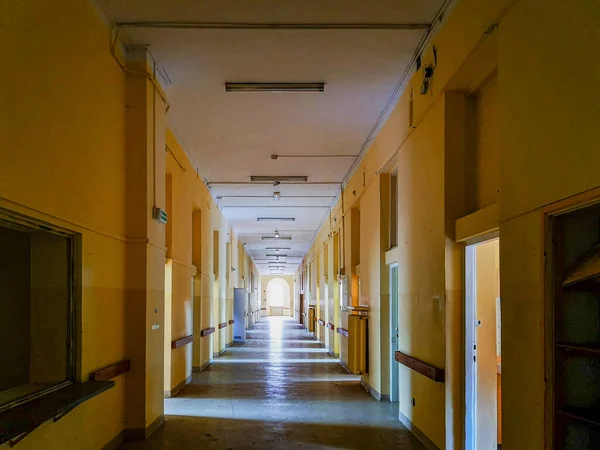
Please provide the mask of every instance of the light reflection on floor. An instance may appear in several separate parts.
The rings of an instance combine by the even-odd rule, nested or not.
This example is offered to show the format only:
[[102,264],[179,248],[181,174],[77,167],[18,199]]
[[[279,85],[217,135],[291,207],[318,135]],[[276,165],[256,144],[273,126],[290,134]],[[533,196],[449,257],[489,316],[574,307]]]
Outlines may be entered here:
[[203,372],[193,374],[193,380],[177,397],[165,400],[166,423],[148,441],[125,444],[124,449],[182,449],[203,448],[226,449],[325,449],[329,448],[368,449],[385,449],[389,448],[409,450],[424,448],[398,420],[398,405],[376,401],[360,386],[360,376],[348,374],[336,358],[331,357],[308,333],[289,318],[273,317],[261,320],[248,332],[246,344],[235,344]]

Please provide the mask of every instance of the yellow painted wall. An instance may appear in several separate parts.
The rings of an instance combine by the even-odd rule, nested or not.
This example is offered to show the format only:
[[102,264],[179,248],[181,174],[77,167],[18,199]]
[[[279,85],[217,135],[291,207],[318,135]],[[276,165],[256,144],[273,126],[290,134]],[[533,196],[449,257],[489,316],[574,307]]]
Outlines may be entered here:
[[[191,375],[193,367],[201,367],[231,342],[231,326],[219,329],[217,325],[233,319],[232,310],[233,287],[241,287],[239,276],[243,271],[239,259],[227,258],[228,243],[240,244],[229,225],[174,134],[168,130],[167,135],[168,149],[166,167],[172,186],[172,213],[169,218],[173,231],[171,255],[173,259],[172,272],[171,340],[195,334],[195,344],[171,350],[171,375],[170,390],[174,389]],[[201,267],[196,267],[193,263],[192,240],[194,211],[201,216],[200,241]],[[200,330],[215,326],[216,332],[206,337],[199,337]],[[243,259],[249,257],[242,244],[240,251]],[[219,266],[215,272],[215,260]],[[215,250],[220,253],[215,259]],[[218,246],[214,241],[218,235]]]
[[[543,292],[541,279],[544,265],[544,255],[542,229],[543,219],[541,207],[600,185],[600,177],[596,169],[600,162],[600,137],[594,130],[600,110],[600,96],[596,87],[600,79],[599,70],[577,72],[583,61],[591,61],[594,68],[600,52],[600,31],[595,20],[600,14],[600,5],[596,2],[563,2],[551,0],[540,9],[536,1],[520,0],[506,16],[499,31],[499,58],[501,119],[500,154],[501,175],[500,222],[500,247],[503,341],[503,445],[507,448],[542,448],[544,440],[544,371]],[[537,77],[530,71],[525,67],[536,67]],[[535,20],[525,20],[535,14]]]
[[[44,1],[6,2],[1,5],[0,47],[5,65],[12,68],[3,75],[0,90],[3,115],[0,125],[0,135],[5,143],[0,151],[3,162],[0,166],[0,207],[19,212],[81,233],[83,248],[82,327],[82,344],[81,379],[87,379],[89,372],[127,357],[125,341],[125,303],[129,288],[125,270],[126,250],[129,244],[126,228],[125,76],[108,51],[108,33],[86,1],[60,0],[51,4]],[[116,387],[82,404],[57,422],[47,422],[25,438],[18,446],[23,449],[101,448],[125,427],[125,374],[115,378]]]
[[[165,171],[173,174],[173,256],[171,322],[171,337],[176,338],[192,332],[192,276],[196,269],[191,263],[191,206],[205,209],[205,241],[215,226],[226,236],[229,231],[227,223],[171,135],[168,140],[188,169],[185,176],[164,151],[166,127],[164,103],[145,76],[125,75],[109,51],[109,33],[88,2],[61,0],[50,5],[40,1],[2,4],[0,12],[4,26],[0,27],[0,45],[4,59],[11,67],[0,84],[3,111],[11,114],[0,121],[0,136],[11,145],[3,146],[3,163],[0,168],[0,206],[82,234],[82,357],[79,378],[85,381],[91,371],[130,357],[133,370],[114,379],[117,386],[77,407],[58,422],[48,422],[31,433],[18,445],[25,449],[100,448],[126,428],[141,430],[159,419],[163,413],[165,340],[163,318],[165,279],[165,226],[151,219],[151,206],[165,207]],[[173,351],[170,386],[175,386],[192,372],[191,346]],[[205,244],[200,277],[212,272],[210,246]],[[213,353],[198,351],[200,361],[209,359]],[[195,294],[202,295],[202,283],[194,282]],[[223,347],[228,337],[221,337],[218,344]],[[224,287],[219,289],[219,298],[225,298]],[[145,67],[146,61],[140,58],[138,66]],[[209,301],[200,308],[211,309]],[[251,259],[245,266],[252,268]]]
[[[437,384],[407,369],[401,369],[401,411],[440,448],[460,448],[462,444],[464,353],[462,347],[462,245],[454,243],[453,221],[477,209],[499,202],[503,311],[503,424],[505,448],[544,448],[544,371],[542,207],[598,186],[599,139],[594,126],[600,108],[597,95],[598,70],[577,71],[583,61],[594,61],[600,50],[600,32],[593,22],[600,13],[600,7],[594,2],[565,3],[555,0],[545,3],[543,9],[533,0],[479,2],[466,0],[457,3],[431,43],[437,47],[438,57],[432,96],[414,95],[414,129],[408,128],[409,85],[344,190],[344,212],[354,203],[377,172],[385,167],[399,168],[399,242],[402,348],[427,362],[446,368],[446,384]],[[474,81],[485,82],[491,68],[499,74],[479,91],[479,146],[482,153],[475,161],[476,184],[467,181],[460,139],[454,117],[462,110],[460,96],[467,97]],[[376,256],[361,245],[360,265],[362,285],[371,285],[365,267],[376,262]],[[344,246],[346,266],[352,251],[348,236],[351,231],[346,219]],[[361,197],[361,227],[374,227],[375,219],[362,220],[362,208],[368,208]],[[487,39],[497,41],[491,51],[479,54]],[[423,76],[417,72],[410,84],[416,93]],[[424,64],[432,60],[431,44],[423,54]],[[443,96],[445,89],[462,91],[457,94]],[[321,246],[321,239],[315,239],[311,253]],[[415,408],[408,402],[415,397]]]

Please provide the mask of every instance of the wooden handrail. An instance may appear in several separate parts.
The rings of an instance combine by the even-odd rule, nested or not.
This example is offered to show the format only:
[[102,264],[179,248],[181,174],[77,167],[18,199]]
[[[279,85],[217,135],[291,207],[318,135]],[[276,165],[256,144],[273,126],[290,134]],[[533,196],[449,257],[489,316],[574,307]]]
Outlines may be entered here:
[[227,322],[231,325],[234,324],[235,321],[232,319]]
[[220,329],[227,327],[228,323],[226,322],[222,322],[224,323],[219,323],[218,326],[219,330]]
[[327,323],[327,328],[329,328],[331,330],[335,330],[335,328],[334,324],[330,323]]
[[325,326],[325,321],[321,320],[323,319],[318,319],[318,321],[319,325],[324,326]]
[[208,327],[210,328],[202,329],[200,333],[201,337],[204,337],[214,333],[215,331],[215,327]]
[[444,369],[441,369],[421,361],[399,351],[395,351],[395,360],[399,363],[427,377],[434,381],[443,383],[445,378],[445,373]]
[[349,337],[349,335],[348,330],[344,329],[345,328],[338,327],[336,331],[343,336],[347,338]]
[[184,346],[192,342],[193,342],[193,335],[189,335],[172,341],[171,343],[171,347],[172,349],[176,349]]
[[121,374],[126,373],[130,371],[130,361],[129,359],[123,360],[111,365],[90,373],[89,378],[90,381],[104,381],[112,379]]

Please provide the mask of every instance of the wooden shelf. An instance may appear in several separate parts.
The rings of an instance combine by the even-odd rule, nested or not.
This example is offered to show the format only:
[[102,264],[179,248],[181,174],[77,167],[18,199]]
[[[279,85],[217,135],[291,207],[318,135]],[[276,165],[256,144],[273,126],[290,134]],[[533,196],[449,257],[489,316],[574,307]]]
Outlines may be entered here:
[[600,344],[585,344],[563,343],[557,343],[556,346],[565,351],[570,352],[575,352],[581,354],[585,354],[589,355],[600,356]]
[[[115,385],[115,381],[89,381],[82,383],[74,383],[9,409],[0,412],[0,444],[16,438],[21,439],[23,433],[28,433],[52,418],[56,421],[73,409],[87,400],[94,397],[111,388]],[[13,445],[17,443],[13,440]]]
[[566,408],[564,409],[558,409],[557,412],[562,416],[571,420],[582,422],[593,425],[600,428],[600,411],[596,410],[589,410],[570,408]]
[[351,311],[360,312],[366,312],[370,311],[370,307],[368,306],[348,306],[347,309]]

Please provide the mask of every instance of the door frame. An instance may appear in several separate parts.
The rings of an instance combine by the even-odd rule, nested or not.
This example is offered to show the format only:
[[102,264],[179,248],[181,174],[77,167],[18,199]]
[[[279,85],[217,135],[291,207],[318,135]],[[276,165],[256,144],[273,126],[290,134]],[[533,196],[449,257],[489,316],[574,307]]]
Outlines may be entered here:
[[[399,403],[399,366],[395,360],[395,353],[399,348],[399,291],[398,286],[399,266],[397,262],[389,265],[389,269],[390,309],[389,331],[390,341],[390,402],[395,403]],[[394,294],[394,278],[396,291]],[[394,269],[396,273],[394,277]]]
[[476,450],[477,436],[477,367],[476,358],[477,354],[476,347],[476,319],[477,315],[476,304],[476,294],[477,290],[476,279],[476,248],[477,244],[465,246],[465,349],[465,450]]

